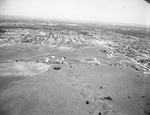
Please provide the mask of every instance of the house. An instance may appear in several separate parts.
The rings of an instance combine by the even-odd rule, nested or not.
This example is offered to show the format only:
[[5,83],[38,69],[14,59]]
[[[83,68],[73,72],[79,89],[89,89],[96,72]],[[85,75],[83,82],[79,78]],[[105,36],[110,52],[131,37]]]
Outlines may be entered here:
[[100,62],[95,58],[91,58],[93,59],[86,59],[86,62],[92,64],[96,64],[100,65]]
[[94,63],[96,61],[93,59],[86,59],[86,62],[89,63]]

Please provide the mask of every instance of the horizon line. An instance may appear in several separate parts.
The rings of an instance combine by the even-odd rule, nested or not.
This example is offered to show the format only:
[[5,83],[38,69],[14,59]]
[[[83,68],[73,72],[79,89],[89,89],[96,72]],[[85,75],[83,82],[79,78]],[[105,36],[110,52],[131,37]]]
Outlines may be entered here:
[[16,19],[14,18],[19,19],[19,18],[28,19],[32,19],[43,20],[47,20],[51,21],[49,20],[64,21],[71,22],[78,23],[76,22],[81,23],[85,23],[100,24],[106,24],[115,25],[130,26],[146,27],[150,28],[150,25],[146,24],[148,25],[142,24],[131,23],[127,23],[123,22],[125,23],[121,22],[123,23],[119,22],[113,22],[101,21],[89,20],[75,19],[71,19],[61,18],[47,17],[42,17],[44,18],[37,16],[31,16],[33,17],[29,16],[24,16],[12,15],[8,15],[0,14],[0,19],[2,19],[2,17],[5,18],[7,17],[8,18]]

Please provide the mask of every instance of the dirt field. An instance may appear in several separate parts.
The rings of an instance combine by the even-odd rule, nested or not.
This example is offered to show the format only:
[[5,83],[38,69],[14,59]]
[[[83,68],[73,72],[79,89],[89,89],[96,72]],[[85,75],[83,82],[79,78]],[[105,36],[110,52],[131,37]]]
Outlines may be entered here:
[[[33,76],[25,79],[20,83],[18,83],[12,86],[0,93],[0,115],[148,115],[149,110],[150,96],[150,89],[149,87],[150,79],[148,75],[144,75],[129,66],[114,66],[114,62],[118,63],[115,57],[113,58],[109,58],[104,54],[97,49],[92,48],[90,49],[86,49],[65,53],[56,54],[55,56],[59,58],[66,57],[67,62],[72,59],[83,59],[95,57],[98,57],[101,65],[80,64],[73,63],[65,64],[48,64],[33,62],[12,62],[8,64],[1,64],[1,76],[27,76]],[[60,67],[57,71],[54,67]],[[113,66],[110,66],[111,63]],[[38,61],[38,59],[35,60]]]
[[42,63],[33,62],[19,61],[12,61],[14,62],[4,63],[0,64],[0,91],[5,88],[11,86],[13,83],[24,79],[30,77],[40,74],[40,73],[48,70],[50,66]]
[[47,69],[51,66],[42,63],[30,62],[17,61],[17,62],[4,63],[0,65],[0,76],[3,77],[18,77],[16,76],[29,77],[34,76],[44,71],[49,70]]

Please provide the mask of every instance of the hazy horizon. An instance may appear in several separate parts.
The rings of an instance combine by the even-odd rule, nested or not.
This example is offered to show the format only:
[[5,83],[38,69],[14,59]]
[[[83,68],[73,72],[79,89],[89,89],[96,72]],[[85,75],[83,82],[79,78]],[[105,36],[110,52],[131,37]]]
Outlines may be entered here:
[[23,0],[0,0],[0,15],[24,17],[50,19],[72,20],[94,22],[115,23],[143,25],[150,26],[150,5],[142,0],[128,0],[124,1],[120,0],[73,0],[29,0],[31,1]]

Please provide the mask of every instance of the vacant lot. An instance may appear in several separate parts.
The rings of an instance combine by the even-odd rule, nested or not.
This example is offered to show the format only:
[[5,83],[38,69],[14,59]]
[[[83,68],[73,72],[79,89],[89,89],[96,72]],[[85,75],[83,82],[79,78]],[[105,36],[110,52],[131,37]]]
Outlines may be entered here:
[[42,63],[28,62],[19,61],[17,62],[4,63],[0,64],[0,92],[3,89],[8,87],[12,85],[16,82],[24,79],[30,77],[40,74],[40,73],[45,71],[49,69],[50,66]]
[[[28,115],[91,115],[126,115],[124,114],[133,115],[146,115],[149,109],[149,85],[150,79],[139,72],[135,70],[129,66],[110,66],[112,60],[117,62],[117,60],[109,58],[104,54],[100,52],[97,48],[93,48],[87,49],[78,50],[66,53],[60,53],[54,56],[59,57],[66,57],[67,60],[72,59],[80,59],[87,58],[98,57],[102,65],[61,64],[51,65],[52,66],[41,63],[29,62],[13,62],[6,64],[1,64],[1,76],[9,76],[13,75],[20,76],[36,76],[24,80],[20,83],[12,86],[4,91],[0,94],[0,113],[3,115],[21,115],[19,114]],[[54,69],[54,67],[61,68],[59,69]],[[45,70],[50,69],[47,71]]]
[[28,77],[36,75],[44,71],[48,70],[49,66],[45,64],[41,63],[31,62],[27,62],[19,61],[17,62],[13,62],[0,64],[0,76],[3,77],[9,77],[7,76],[12,77],[18,77],[16,76]]

